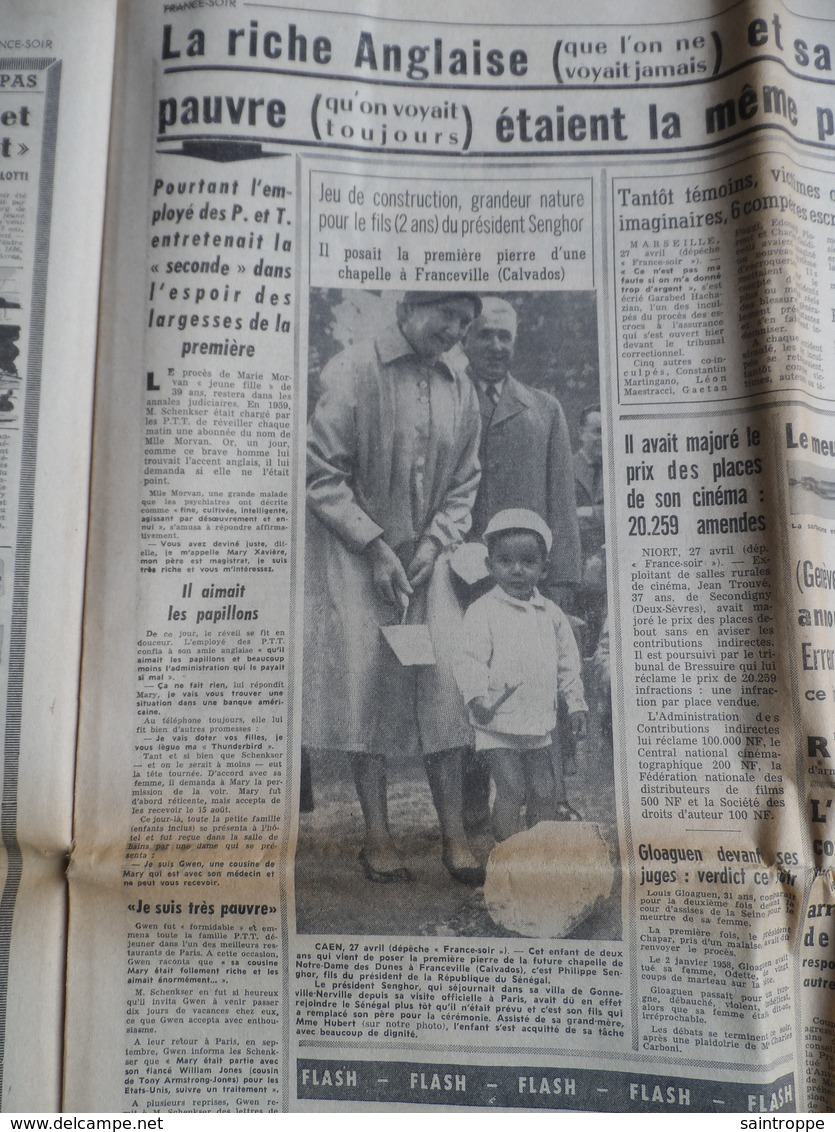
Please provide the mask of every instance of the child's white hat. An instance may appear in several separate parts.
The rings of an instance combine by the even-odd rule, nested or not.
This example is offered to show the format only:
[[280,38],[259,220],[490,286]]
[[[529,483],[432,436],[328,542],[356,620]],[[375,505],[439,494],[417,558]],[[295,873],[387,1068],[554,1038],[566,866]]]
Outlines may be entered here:
[[502,531],[511,530],[524,530],[533,532],[543,540],[546,550],[546,554],[550,553],[552,545],[552,533],[543,519],[535,512],[529,509],[521,508],[510,508],[496,513],[489,521],[483,533],[483,538],[485,542],[491,537]]

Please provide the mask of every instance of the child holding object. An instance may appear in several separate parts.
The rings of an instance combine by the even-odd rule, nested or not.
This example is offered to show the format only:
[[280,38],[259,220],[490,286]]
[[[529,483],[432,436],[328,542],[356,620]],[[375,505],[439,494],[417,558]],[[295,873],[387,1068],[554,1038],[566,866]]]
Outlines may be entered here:
[[475,749],[486,756],[496,788],[492,816],[495,839],[503,840],[538,821],[559,819],[550,747],[557,718],[558,695],[564,696],[572,732],[577,738],[586,734],[586,712],[579,654],[568,618],[556,604],[540,595],[537,585],[546,573],[552,538],[548,525],[532,510],[516,508],[498,512],[488,523],[483,536],[488,549],[487,566],[495,587],[469,607],[464,615],[461,646],[454,667],[456,681],[468,707],[475,734]]

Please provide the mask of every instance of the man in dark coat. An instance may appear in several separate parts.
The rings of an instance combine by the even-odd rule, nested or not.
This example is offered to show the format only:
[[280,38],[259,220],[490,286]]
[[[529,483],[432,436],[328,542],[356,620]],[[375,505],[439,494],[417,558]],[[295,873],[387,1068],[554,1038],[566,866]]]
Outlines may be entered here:
[[584,651],[589,655],[594,651],[605,616],[606,602],[606,584],[604,550],[605,537],[603,511],[604,492],[602,458],[602,420],[600,404],[593,404],[583,409],[580,416],[579,447],[573,458],[577,510],[582,550],[582,581],[577,593],[577,612],[586,622]]
[[[497,297],[484,297],[480,314],[472,323],[463,341],[470,377],[478,395],[481,418],[480,461],[483,473],[474,505],[470,539],[479,539],[493,514],[509,508],[527,508],[539,514],[552,532],[553,544],[547,577],[540,589],[560,606],[570,606],[573,592],[581,578],[581,552],[574,489],[574,473],[568,428],[560,402],[548,393],[521,383],[509,373],[515,350],[517,319],[513,305]],[[488,772],[472,760],[465,769],[465,818],[469,826],[483,825],[487,816]],[[563,818],[577,818],[576,812],[558,797],[558,815]],[[562,793],[562,775],[557,773],[558,792]]]
[[605,538],[603,520],[603,503],[604,497],[602,459],[602,420],[600,404],[585,407],[580,414],[579,448],[573,458],[576,498],[584,563],[599,552]]
[[516,342],[516,314],[513,306],[500,298],[483,298],[482,312],[469,329],[463,344],[468,360],[468,371],[478,396],[482,423],[479,456],[482,468],[482,477],[474,506],[470,538],[480,538],[490,518],[501,510],[522,507],[535,511],[545,520],[552,533],[553,545],[548,576],[543,589],[551,599],[562,605],[581,578],[581,553],[574,492],[574,471],[569,433],[562,407],[557,399],[546,392],[523,384],[509,373]]

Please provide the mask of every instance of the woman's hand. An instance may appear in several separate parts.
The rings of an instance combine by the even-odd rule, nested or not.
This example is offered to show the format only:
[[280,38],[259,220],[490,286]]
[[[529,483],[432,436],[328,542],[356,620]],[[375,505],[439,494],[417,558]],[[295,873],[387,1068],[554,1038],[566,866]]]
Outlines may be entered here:
[[364,553],[370,564],[374,587],[379,597],[384,601],[402,609],[404,604],[403,597],[409,597],[414,591],[405,570],[396,554],[380,536],[367,545]]
[[436,560],[440,552],[440,545],[432,538],[425,538],[420,542],[407,570],[408,580],[414,588],[420,587],[430,579]]

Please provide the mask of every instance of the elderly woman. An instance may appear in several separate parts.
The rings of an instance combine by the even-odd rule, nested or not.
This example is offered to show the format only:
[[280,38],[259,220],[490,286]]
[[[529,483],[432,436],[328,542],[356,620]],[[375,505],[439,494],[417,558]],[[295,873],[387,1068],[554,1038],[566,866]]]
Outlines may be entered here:
[[381,636],[380,626],[398,624],[405,608],[410,623],[427,622],[431,634],[442,631],[448,581],[445,567],[435,570],[436,560],[466,534],[478,484],[479,406],[462,362],[443,356],[458,343],[482,307],[477,295],[465,292],[407,292],[397,309],[397,321],[374,340],[350,347],[330,361],[321,374],[322,391],[309,424],[307,495],[303,709],[304,746],[348,753],[367,832],[359,860],[367,879],[386,883],[411,879],[390,834],[387,805],[387,761],[420,746],[441,828],[443,863],[456,880],[473,886],[483,882],[483,873],[468,845],[461,816],[461,758],[470,736],[459,714],[439,711],[449,694],[437,694],[454,679],[446,667],[401,668]]

